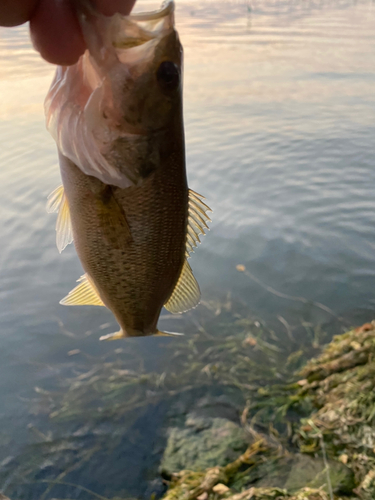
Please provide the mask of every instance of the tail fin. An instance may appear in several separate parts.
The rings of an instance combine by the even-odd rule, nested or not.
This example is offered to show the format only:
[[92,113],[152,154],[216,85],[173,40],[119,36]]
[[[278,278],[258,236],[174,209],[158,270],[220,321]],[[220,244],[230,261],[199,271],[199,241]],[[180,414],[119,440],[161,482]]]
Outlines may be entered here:
[[100,341],[107,341],[116,340],[127,337],[124,333],[122,329],[118,330],[120,331],[110,334],[104,335],[99,338]]
[[[105,335],[100,337],[99,340],[102,341],[109,341],[116,340],[124,338],[128,338],[132,336],[144,336],[140,331],[138,335],[126,335],[122,329],[118,330],[120,331],[114,333]],[[179,337],[185,335],[182,333],[168,332],[164,332],[157,330],[155,334],[152,336],[158,336],[175,337]]]
[[154,336],[166,336],[177,337],[184,336],[184,334],[183,333],[169,332],[164,332],[157,330]]

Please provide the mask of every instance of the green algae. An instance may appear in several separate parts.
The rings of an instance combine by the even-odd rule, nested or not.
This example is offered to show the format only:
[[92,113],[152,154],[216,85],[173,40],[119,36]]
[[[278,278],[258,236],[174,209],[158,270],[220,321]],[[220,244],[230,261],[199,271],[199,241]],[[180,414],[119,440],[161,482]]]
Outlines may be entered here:
[[353,470],[357,487],[355,492],[362,498],[375,498],[375,485],[373,479],[375,468],[375,397],[374,393],[375,379],[375,321],[334,338],[320,357],[309,362],[300,374],[304,382],[299,394],[304,398],[310,398],[316,409],[309,419],[303,419],[296,432],[295,439],[301,450],[306,453],[315,453],[319,447],[320,440],[324,439],[328,455],[345,463]]
[[[263,434],[263,442],[268,444],[257,461],[244,473],[225,478],[223,482],[230,489],[220,496],[212,488],[205,490],[206,497],[192,496],[192,483],[193,473],[189,470],[189,480],[185,481],[184,471],[180,472],[176,481],[172,482],[164,500],[177,498],[189,500],[197,499],[216,500],[221,497],[233,500],[255,499],[326,500],[346,498],[358,498],[368,500],[375,498],[375,398],[373,389],[375,384],[375,321],[336,337],[317,358],[311,360],[294,378],[294,382],[261,388],[256,392],[260,397],[246,407],[246,423],[254,428],[261,414],[264,429],[268,421],[268,433]],[[270,449],[269,436],[279,442],[279,448]],[[297,414],[309,413],[305,418],[292,418]],[[283,480],[283,474],[286,478],[282,488],[274,489]],[[201,475],[194,478],[197,483],[203,479]],[[302,455],[293,447],[297,445]],[[288,461],[290,475],[286,470]],[[296,353],[293,360],[301,356]],[[273,425],[280,426],[278,432]]]
[[194,415],[187,415],[184,429],[174,427],[170,429],[166,448],[164,452],[161,464],[161,469],[165,475],[171,475],[175,472],[185,469],[202,470],[216,465],[221,466],[226,465],[234,460],[240,451],[246,449],[246,433],[239,425],[227,419],[221,418],[200,418]]

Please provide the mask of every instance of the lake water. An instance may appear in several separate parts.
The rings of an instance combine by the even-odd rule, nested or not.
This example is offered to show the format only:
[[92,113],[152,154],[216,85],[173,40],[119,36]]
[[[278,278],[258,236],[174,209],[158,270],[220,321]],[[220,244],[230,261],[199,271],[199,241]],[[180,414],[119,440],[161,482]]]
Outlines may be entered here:
[[[267,322],[288,343],[285,325],[322,325],[332,332],[374,318],[375,299],[375,4],[371,1],[330,0],[252,1],[180,1],[177,7],[177,25],[185,51],[184,100],[188,175],[190,187],[204,195],[213,210],[211,231],[190,260],[206,303],[225,300],[228,294],[258,320]],[[0,272],[0,463],[6,464],[30,442],[30,401],[35,395],[34,387],[49,388],[59,385],[78,359],[89,370],[92,360],[120,349],[125,366],[141,360],[145,371],[158,370],[170,353],[170,340],[138,339],[120,343],[98,343],[99,336],[117,330],[112,315],[103,308],[65,308],[58,304],[83,272],[72,245],[59,255],[55,245],[55,216],[45,213],[46,196],[60,183],[55,144],[44,128],[43,101],[55,70],[32,51],[26,26],[13,29],[0,28],[0,221],[1,233]],[[189,322],[163,314],[159,324],[163,330],[185,331],[185,343],[194,332],[204,304],[188,315]],[[11,477],[0,488],[11,493]],[[144,459],[140,454],[134,465],[140,470]],[[238,263],[247,267],[247,275],[236,270]],[[139,10],[147,3],[138,2]],[[300,343],[306,340],[302,331]]]

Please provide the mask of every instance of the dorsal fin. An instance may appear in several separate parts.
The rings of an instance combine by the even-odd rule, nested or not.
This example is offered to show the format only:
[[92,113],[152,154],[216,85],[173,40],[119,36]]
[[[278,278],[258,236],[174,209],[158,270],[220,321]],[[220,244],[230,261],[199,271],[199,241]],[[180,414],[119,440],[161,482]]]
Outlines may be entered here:
[[194,251],[194,249],[200,241],[199,235],[201,234],[205,235],[208,229],[207,221],[212,221],[207,214],[207,212],[212,210],[202,201],[204,197],[190,189],[189,188],[188,223],[186,241],[186,257],[188,258]]
[[[200,300],[200,291],[199,286],[187,261],[185,260],[178,280],[173,292],[164,307],[172,313],[182,313],[197,306]],[[205,234],[208,228],[207,221],[212,220],[208,217],[207,212],[212,210],[201,200],[205,198],[189,188],[188,213],[188,219],[186,239],[186,258],[188,258],[200,241],[199,234]]]
[[197,306],[200,300],[200,291],[199,286],[186,259],[185,259],[181,273],[173,292],[164,306],[170,313],[181,313],[189,310]]
[[69,292],[69,294],[60,301],[60,304],[68,306],[85,305],[105,306],[100,297],[95,287],[87,273],[80,277],[80,278],[76,281],[80,283],[74,289]]
[[71,221],[69,208],[63,185],[61,185],[53,191],[48,197],[47,206],[47,213],[59,212],[56,223],[56,244],[59,252],[61,253],[68,244],[72,243],[73,237]]

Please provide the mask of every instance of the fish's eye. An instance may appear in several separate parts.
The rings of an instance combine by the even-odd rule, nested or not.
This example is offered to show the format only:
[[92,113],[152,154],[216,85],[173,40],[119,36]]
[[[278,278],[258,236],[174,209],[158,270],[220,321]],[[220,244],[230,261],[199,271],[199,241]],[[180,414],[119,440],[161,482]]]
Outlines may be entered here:
[[163,90],[172,91],[177,89],[179,85],[180,81],[180,75],[179,70],[176,64],[170,61],[163,61],[160,65],[157,71],[157,79],[159,83]]

